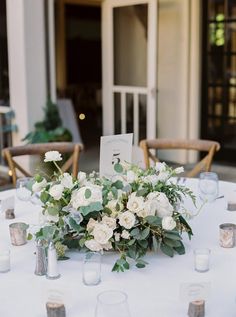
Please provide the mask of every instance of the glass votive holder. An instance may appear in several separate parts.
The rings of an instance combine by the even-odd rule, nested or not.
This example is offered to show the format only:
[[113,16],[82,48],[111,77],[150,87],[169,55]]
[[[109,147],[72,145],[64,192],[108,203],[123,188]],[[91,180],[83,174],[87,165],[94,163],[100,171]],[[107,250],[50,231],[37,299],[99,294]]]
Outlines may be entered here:
[[115,290],[110,290],[100,293],[97,297],[97,303],[95,313],[95,317],[126,317],[130,317],[129,307],[128,305],[127,294],[121,291]]
[[235,225],[231,223],[224,223],[219,226],[219,231],[220,238],[219,236],[220,246],[226,248],[230,248],[234,247],[235,243]]
[[5,273],[9,271],[10,271],[10,250],[6,249],[0,249],[0,273]]
[[16,195],[18,199],[23,201],[27,201],[31,200],[31,196],[32,192],[31,190],[33,182],[33,178],[29,177],[21,177],[23,178],[18,178],[16,184]]
[[28,226],[26,223],[20,222],[16,222],[18,223],[13,223],[9,225],[10,236],[12,245],[18,246],[26,244],[27,240],[27,230]]
[[217,198],[218,194],[218,176],[216,173],[212,172],[201,172],[199,176],[199,186],[198,184],[199,189],[199,193],[200,199],[206,202],[212,202]]
[[83,283],[86,285],[90,286],[99,284],[101,280],[101,253],[97,252],[88,252],[84,255],[83,268]]
[[201,272],[205,272],[209,270],[210,254],[210,250],[206,248],[204,249],[195,249],[194,252],[194,267],[196,271]]

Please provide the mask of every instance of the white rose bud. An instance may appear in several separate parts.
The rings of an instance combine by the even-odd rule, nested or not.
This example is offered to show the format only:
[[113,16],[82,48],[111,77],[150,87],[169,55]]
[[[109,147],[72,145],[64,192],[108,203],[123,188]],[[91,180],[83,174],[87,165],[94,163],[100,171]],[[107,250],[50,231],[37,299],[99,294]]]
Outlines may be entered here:
[[32,191],[35,192],[40,192],[45,186],[46,188],[47,182],[45,178],[42,178],[44,179],[40,182],[35,182],[32,187]]
[[128,183],[132,183],[137,180],[138,177],[137,176],[133,171],[129,170],[128,172],[127,170],[127,181]]
[[122,213],[119,216],[119,224],[125,228],[126,229],[130,229],[134,226],[135,222],[135,217],[133,213],[129,211],[126,211]]
[[184,167],[177,167],[179,168],[175,168],[174,171],[176,174],[180,174],[180,173],[184,172]]
[[94,231],[93,230],[95,226],[98,222],[92,218],[90,218],[87,224],[87,227],[86,228],[88,232]]
[[60,200],[62,197],[63,192],[64,188],[61,184],[56,184],[58,185],[54,185],[50,188],[49,193],[55,200]]
[[162,228],[165,230],[172,230],[176,227],[176,223],[174,219],[172,217],[168,216],[166,218],[165,216],[162,220]]
[[80,183],[80,184],[84,184],[84,183],[86,179],[86,173],[84,172],[80,172],[82,171],[78,172],[77,178]]
[[59,161],[63,160],[62,159],[61,154],[57,151],[49,151],[45,153],[45,157],[44,162]]
[[121,236],[123,239],[129,239],[130,237],[130,235],[128,231],[127,230],[123,230]]
[[64,173],[61,179],[61,184],[66,188],[71,189],[73,186],[73,181],[72,176],[68,173]]
[[114,233],[114,237],[116,242],[119,242],[120,240],[120,235],[121,237],[120,233],[116,233],[118,232]]

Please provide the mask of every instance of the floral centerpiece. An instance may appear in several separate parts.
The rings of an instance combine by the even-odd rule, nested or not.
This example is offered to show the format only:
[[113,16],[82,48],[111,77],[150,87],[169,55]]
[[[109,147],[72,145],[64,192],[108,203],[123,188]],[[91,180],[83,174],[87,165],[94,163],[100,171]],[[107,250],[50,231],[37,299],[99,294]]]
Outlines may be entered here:
[[54,162],[56,169],[52,179],[48,180],[40,175],[36,175],[33,187],[33,192],[40,192],[40,198],[43,204],[41,226],[35,234],[36,238],[55,241],[59,256],[64,256],[64,251],[68,247],[97,251],[114,250],[119,252],[120,257],[113,266],[113,271],[123,271],[130,268],[130,259],[134,260],[138,268],[144,267],[147,263],[142,258],[150,248],[156,251],[160,248],[162,252],[171,257],[176,253],[184,255],[185,249],[180,235],[185,231],[191,239],[192,231],[184,216],[184,210],[180,208],[182,197],[189,196],[195,201],[194,195],[187,187],[178,185],[171,181],[172,177],[182,172],[183,168],[172,169],[164,163],[157,163],[154,167],[144,170],[132,164],[124,163],[114,164],[115,175],[110,179],[100,177],[94,172],[88,175],[80,171],[76,180],[68,173],[62,173],[58,162],[63,159],[58,151],[50,151],[45,154],[44,162]]

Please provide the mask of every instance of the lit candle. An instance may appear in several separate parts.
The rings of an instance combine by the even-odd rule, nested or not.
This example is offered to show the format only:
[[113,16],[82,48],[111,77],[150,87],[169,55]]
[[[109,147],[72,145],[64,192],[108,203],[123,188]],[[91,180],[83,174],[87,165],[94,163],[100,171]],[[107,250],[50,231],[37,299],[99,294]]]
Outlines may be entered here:
[[195,255],[195,270],[199,272],[205,272],[209,270],[209,256],[210,250],[206,249],[198,249],[194,251]]
[[98,272],[91,270],[89,270],[87,271],[84,272],[83,280],[84,278],[84,283],[88,285],[94,285],[98,284],[100,280],[100,276],[99,276]]
[[0,252],[0,272],[3,273],[8,272],[10,269],[10,258],[9,251],[5,250],[7,251],[4,251]]

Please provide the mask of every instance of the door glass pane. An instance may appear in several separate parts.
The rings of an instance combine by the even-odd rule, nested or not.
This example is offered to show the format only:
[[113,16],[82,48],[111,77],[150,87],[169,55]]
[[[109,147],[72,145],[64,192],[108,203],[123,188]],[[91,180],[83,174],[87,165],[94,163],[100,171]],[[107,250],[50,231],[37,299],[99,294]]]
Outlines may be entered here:
[[114,93],[114,110],[115,126],[115,134],[120,134],[121,132],[121,97],[120,93]]
[[148,30],[147,25],[148,15],[147,4],[142,4],[140,5],[135,5],[115,8],[113,9],[114,25],[114,84],[117,85],[140,86],[146,86],[147,80],[147,38]]
[[214,0],[210,0],[208,6],[209,13],[209,17],[211,20],[216,19],[217,15],[225,13],[224,12],[224,0],[217,0],[219,1]]
[[139,100],[139,139],[141,140],[146,138],[147,137],[146,130],[147,111],[147,96],[145,95],[140,95]]
[[228,23],[228,27],[227,40],[227,50],[229,51],[236,52],[236,23],[234,22],[232,23]]
[[234,19],[236,18],[236,2],[234,1],[228,1],[228,17]]

